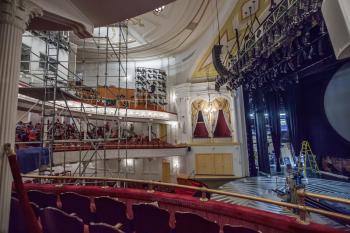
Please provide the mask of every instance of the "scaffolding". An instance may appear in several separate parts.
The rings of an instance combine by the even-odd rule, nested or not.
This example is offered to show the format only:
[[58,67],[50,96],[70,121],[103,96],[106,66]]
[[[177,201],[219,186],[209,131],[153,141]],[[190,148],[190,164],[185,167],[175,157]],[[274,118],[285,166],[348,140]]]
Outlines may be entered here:
[[[24,38],[30,39],[37,38],[45,44],[45,51],[42,50],[39,54],[34,51],[30,51],[30,59],[22,54],[22,61],[23,67],[20,79],[29,85],[25,88],[20,88],[19,93],[23,93],[38,99],[37,104],[41,103],[41,113],[40,142],[31,142],[49,149],[49,166],[42,166],[41,161],[43,154],[39,155],[39,174],[54,174],[54,150],[60,146],[68,146],[72,143],[79,145],[79,162],[72,175],[87,176],[97,176],[99,170],[97,160],[103,160],[103,175],[121,176],[120,162],[122,158],[120,145],[125,139],[125,146],[127,138],[121,132],[121,124],[127,125],[127,121],[129,102],[124,100],[121,86],[127,91],[128,85],[128,70],[127,66],[128,58],[128,28],[127,21],[94,29],[94,37],[82,40],[67,32],[26,32]],[[118,167],[117,171],[108,169],[106,149],[106,145],[112,142],[117,144],[117,156]],[[101,119],[89,117],[93,114],[102,115],[103,127],[99,127],[103,133],[103,138],[98,138],[98,123]],[[64,127],[63,136],[58,134],[63,133],[58,129],[67,122],[60,122],[61,117],[67,117],[71,122],[70,127]],[[128,156],[127,145],[124,149],[125,169],[124,176],[127,177],[127,166]],[[118,86],[119,94],[112,93],[106,94],[109,90],[111,83]],[[66,151],[63,151],[63,174],[66,174]],[[117,137],[111,138],[111,131],[114,126],[119,129]],[[108,108],[112,96],[115,106],[114,113]],[[87,64],[96,64],[96,70],[91,72]],[[89,173],[87,167],[93,163],[94,172]],[[111,127],[107,123],[107,113],[112,122]],[[79,64],[81,72],[76,71],[77,64]],[[105,92],[105,95],[101,95],[101,90]],[[86,146],[90,150],[83,150]],[[95,71],[96,75],[91,74]],[[74,105],[70,102],[74,101]]]

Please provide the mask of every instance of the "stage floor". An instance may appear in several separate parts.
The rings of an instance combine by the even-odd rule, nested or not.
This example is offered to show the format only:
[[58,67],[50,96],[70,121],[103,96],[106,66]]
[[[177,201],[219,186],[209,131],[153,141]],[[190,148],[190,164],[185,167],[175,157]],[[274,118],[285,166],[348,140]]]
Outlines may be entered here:
[[[261,176],[255,177],[244,178],[229,182],[219,187],[218,189],[230,192],[234,192],[267,198],[280,201],[281,199],[273,190],[277,188],[283,188],[285,185],[285,178],[276,176],[268,177]],[[350,199],[350,183],[316,178],[307,178],[302,181],[306,184],[306,190],[310,192],[328,195],[331,196],[346,198]],[[293,216],[294,214],[288,210],[277,206],[265,203],[220,195],[213,195],[211,199],[215,200],[250,207],[285,215]],[[311,220],[318,223],[330,225],[336,228],[346,229],[350,231],[350,225],[344,225],[326,217],[316,214],[311,214]]]

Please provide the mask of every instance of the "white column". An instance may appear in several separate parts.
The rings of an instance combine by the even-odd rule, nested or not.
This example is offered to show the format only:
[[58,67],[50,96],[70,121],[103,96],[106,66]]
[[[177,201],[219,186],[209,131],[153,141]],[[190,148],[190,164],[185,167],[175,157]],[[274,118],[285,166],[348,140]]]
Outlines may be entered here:
[[28,1],[12,0],[0,0],[0,113],[1,111],[0,118],[0,232],[8,232],[8,227],[10,204],[10,199],[12,178],[7,158],[3,153],[3,148],[5,143],[11,143],[12,148],[14,146],[17,105],[18,84],[20,72],[20,61],[22,34],[29,19],[41,13],[39,8],[35,6]]
[[238,99],[238,95],[237,91],[233,91],[235,92],[232,92],[232,101],[231,110],[232,108],[231,115],[231,127],[233,130],[232,137],[232,141],[235,142],[241,142],[239,135],[239,130],[240,132],[239,126],[239,122],[238,124],[239,118]]
[[120,118],[121,119],[120,117],[117,123],[118,123],[118,141],[120,141],[122,136],[122,134],[121,129],[122,131],[121,124]]
[[240,157],[242,173],[242,176],[248,176],[249,174],[249,164],[248,157],[247,140],[246,129],[245,112],[243,94],[243,90],[241,86],[237,91],[236,94],[235,99],[234,97],[235,108],[237,112],[236,116],[237,118],[237,138],[240,143]]
[[151,142],[152,138],[152,124],[150,121],[148,124],[148,132],[149,142]]

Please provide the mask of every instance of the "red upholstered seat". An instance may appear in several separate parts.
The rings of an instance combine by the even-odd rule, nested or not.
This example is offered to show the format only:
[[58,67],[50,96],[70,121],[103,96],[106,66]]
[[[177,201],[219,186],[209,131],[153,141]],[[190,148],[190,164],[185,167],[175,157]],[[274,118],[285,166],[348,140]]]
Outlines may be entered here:
[[70,215],[66,213],[61,210],[51,207],[44,208],[41,214],[41,221],[44,233],[83,233],[84,231],[84,226],[83,222],[79,217]]
[[25,224],[25,220],[22,212],[20,209],[19,202],[17,198],[12,197],[11,200],[10,214],[9,233],[27,233]]
[[122,233],[117,228],[111,225],[104,223],[90,223],[89,228],[89,233]]
[[[10,216],[9,229],[9,233],[28,233],[28,229],[27,229],[23,213],[20,207],[20,204],[18,199],[14,197],[11,198]],[[33,209],[34,213],[37,218],[39,217],[40,211],[39,206],[32,202],[30,203]]]
[[[198,187],[203,187],[208,188],[208,186],[204,183],[203,182],[187,178],[183,178],[179,177],[177,179],[177,183],[183,185],[193,186]],[[175,193],[194,196],[200,197],[202,195],[201,192],[200,192],[193,190],[182,188],[175,188]],[[207,198],[210,199],[210,195],[211,194],[207,193]]]
[[41,209],[36,203],[30,202],[30,204],[32,208],[37,219],[38,219],[41,213]]
[[173,232],[176,233],[219,233],[221,227],[217,224],[201,217],[201,216],[195,214],[182,212],[176,212],[175,214],[175,218],[176,226]]
[[36,203],[40,208],[53,207],[57,207],[57,195],[53,193],[47,193],[39,191],[34,190],[30,190],[29,192],[28,190],[28,196],[30,201]]
[[18,194],[17,193],[12,191],[11,193],[11,197],[18,198]]
[[223,228],[224,233],[260,233],[262,232],[258,231],[242,226],[237,226],[225,225]]
[[95,217],[96,217],[95,221],[98,222],[106,223],[114,226],[118,223],[122,224],[121,230],[127,233],[131,232],[130,226],[130,222],[126,215],[127,209],[126,205],[122,202],[109,197],[97,197],[99,198],[95,198],[95,204],[96,210]]
[[76,193],[71,192],[67,192],[65,193],[61,193],[60,196],[61,201],[62,205],[62,210],[67,213],[69,214],[74,213],[78,215],[83,220],[85,224],[87,224],[92,221],[93,221],[93,216],[91,210],[91,205],[90,198]]
[[134,218],[133,220],[136,233],[170,233],[171,229],[169,225],[169,221],[170,215],[166,210],[162,209],[150,204],[135,204],[132,206]]

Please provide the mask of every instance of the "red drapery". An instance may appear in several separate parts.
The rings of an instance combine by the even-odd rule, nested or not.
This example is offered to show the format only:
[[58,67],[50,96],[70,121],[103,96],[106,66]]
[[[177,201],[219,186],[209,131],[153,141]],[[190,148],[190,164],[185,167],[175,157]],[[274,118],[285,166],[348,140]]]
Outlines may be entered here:
[[226,121],[222,110],[219,110],[218,116],[217,123],[214,133],[214,137],[231,137],[231,133],[229,127],[228,129],[227,123]]
[[198,114],[198,118],[196,126],[193,134],[194,138],[208,138],[209,136],[208,130],[207,129],[205,125],[202,113],[202,111],[199,111]]

